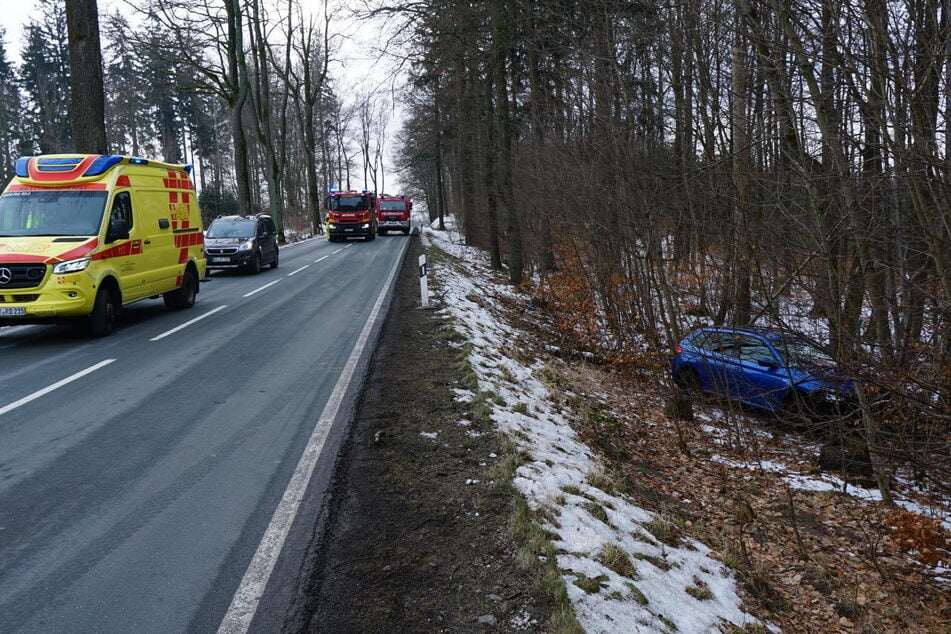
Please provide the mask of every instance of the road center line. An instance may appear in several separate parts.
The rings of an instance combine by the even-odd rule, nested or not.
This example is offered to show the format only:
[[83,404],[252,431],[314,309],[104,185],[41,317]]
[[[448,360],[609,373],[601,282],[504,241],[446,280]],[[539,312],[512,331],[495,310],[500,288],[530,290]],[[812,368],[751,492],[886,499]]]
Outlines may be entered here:
[[367,345],[370,334],[379,316],[384,299],[392,286],[408,242],[404,245],[379,294],[346,364],[312,432],[306,448],[297,465],[284,494],[247,569],[218,630],[218,634],[245,634],[249,629],[269,579],[300,506],[302,500],[333,423],[343,402],[343,398],[351,383],[358,363]]
[[343,249],[344,248],[339,248],[331,253],[331,255],[336,254],[342,251]]
[[242,296],[245,298],[249,297],[274,285],[281,281],[281,279],[277,279],[256,289],[245,294]]
[[314,261],[314,263],[318,263],[328,258],[329,256],[330,255],[326,255]]
[[222,305],[208,312],[182,324],[174,328],[152,338],[148,341],[158,341],[177,332],[218,312],[228,307],[226,305]]
[[308,268],[310,266],[309,264],[300,267],[297,269],[287,274],[287,278],[288,277],[292,276]]
[[0,415],[4,414],[41,397],[55,390],[81,378],[91,373],[116,361],[116,359],[107,359],[92,366],[63,379],[31,394],[5,406],[0,409]]

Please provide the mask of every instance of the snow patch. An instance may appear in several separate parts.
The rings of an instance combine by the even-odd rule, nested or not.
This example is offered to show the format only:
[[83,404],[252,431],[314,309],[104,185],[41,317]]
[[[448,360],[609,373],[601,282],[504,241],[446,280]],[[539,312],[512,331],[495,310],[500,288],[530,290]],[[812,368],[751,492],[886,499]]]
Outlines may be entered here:
[[[665,519],[637,506],[623,496],[609,494],[591,484],[589,475],[603,472],[592,452],[578,438],[567,418],[535,375],[538,367],[528,367],[506,356],[517,333],[495,317],[497,299],[515,299],[514,290],[491,282],[482,254],[462,245],[455,233],[424,230],[426,240],[463,262],[463,266],[440,268],[437,273],[446,308],[472,346],[468,359],[479,379],[479,390],[491,393],[492,417],[499,429],[510,437],[527,460],[517,469],[513,484],[540,518],[557,518],[542,527],[551,532],[558,555],[557,562],[580,625],[586,632],[698,632],[725,631],[727,623],[742,628],[749,624],[765,625],[742,610],[735,579],[704,544],[685,538],[676,548],[649,538],[649,527]],[[606,553],[624,553],[631,566],[624,576],[605,565]]]

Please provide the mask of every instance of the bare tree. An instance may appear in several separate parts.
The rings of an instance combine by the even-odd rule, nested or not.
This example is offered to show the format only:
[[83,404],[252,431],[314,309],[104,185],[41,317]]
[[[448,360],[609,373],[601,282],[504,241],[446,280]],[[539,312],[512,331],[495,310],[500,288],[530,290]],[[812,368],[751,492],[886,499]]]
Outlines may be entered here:
[[104,154],[108,151],[105,127],[105,103],[97,2],[93,0],[66,0],[66,12],[71,72],[70,89],[70,115],[76,152]]

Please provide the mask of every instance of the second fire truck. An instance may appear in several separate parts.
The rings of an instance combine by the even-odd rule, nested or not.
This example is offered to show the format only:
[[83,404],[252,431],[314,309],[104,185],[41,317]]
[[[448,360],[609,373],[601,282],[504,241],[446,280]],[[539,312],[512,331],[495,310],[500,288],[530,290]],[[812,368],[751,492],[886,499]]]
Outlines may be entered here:
[[380,235],[385,235],[389,230],[400,231],[406,236],[410,233],[411,225],[410,220],[412,208],[412,202],[410,196],[392,196],[385,194],[381,194],[378,201],[377,217],[378,221],[378,230]]

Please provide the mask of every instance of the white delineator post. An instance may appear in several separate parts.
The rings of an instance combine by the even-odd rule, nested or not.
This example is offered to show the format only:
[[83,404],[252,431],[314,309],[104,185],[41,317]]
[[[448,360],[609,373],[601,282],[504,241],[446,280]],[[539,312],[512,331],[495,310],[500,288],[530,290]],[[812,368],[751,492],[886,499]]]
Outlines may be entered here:
[[428,288],[427,271],[426,256],[424,254],[419,256],[419,271],[421,295],[421,305],[424,309],[428,307]]

